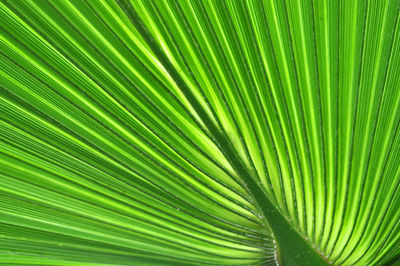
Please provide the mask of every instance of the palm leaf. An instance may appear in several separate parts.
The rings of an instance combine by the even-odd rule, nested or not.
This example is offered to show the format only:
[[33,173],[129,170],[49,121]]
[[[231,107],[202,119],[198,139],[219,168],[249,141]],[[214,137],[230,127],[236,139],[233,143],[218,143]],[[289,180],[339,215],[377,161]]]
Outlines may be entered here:
[[398,0],[339,1],[219,0],[58,0],[1,0],[0,8],[0,262],[4,264],[47,265],[320,265],[328,263],[340,265],[382,265],[396,263],[400,253],[400,29]]

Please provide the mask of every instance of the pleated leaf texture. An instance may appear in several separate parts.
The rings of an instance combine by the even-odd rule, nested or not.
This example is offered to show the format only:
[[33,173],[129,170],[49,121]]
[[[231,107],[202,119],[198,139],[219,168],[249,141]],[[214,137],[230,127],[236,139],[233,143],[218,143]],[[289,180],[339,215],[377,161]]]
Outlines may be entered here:
[[70,0],[0,0],[0,263],[6,265],[324,265],[393,265],[400,259],[400,50],[399,0]]

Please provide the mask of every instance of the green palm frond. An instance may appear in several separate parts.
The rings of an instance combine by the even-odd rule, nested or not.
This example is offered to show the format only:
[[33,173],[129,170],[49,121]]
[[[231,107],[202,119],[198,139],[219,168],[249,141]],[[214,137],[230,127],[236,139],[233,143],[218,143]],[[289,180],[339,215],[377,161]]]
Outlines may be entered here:
[[274,265],[391,265],[400,258],[400,0],[304,0],[0,0],[0,264],[45,265]]

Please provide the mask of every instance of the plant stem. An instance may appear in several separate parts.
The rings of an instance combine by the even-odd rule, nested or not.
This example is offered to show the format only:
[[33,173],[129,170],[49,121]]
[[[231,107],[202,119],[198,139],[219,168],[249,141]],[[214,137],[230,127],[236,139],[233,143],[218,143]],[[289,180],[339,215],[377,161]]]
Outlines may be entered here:
[[160,48],[155,44],[157,43],[147,29],[145,25],[128,0],[118,0],[118,3],[127,15],[159,60],[164,66],[176,84],[178,85],[182,92],[189,101],[204,123],[218,147],[231,164],[236,173],[241,177],[245,187],[262,216],[262,220],[267,223],[272,230],[278,247],[279,257],[279,263],[286,266],[295,265],[310,265],[315,266],[322,265],[326,265],[326,263],[295,230],[271,202],[252,176],[249,170],[233,148],[233,146],[228,137],[217,127],[180,76],[170,61]]

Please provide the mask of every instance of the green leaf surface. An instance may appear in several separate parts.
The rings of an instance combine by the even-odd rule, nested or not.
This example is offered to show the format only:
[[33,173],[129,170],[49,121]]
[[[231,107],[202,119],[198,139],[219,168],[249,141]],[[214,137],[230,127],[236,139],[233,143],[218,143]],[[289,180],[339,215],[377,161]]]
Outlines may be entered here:
[[400,0],[304,0],[25,0],[0,0],[0,264],[13,265],[323,265],[397,265],[400,252]]

